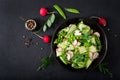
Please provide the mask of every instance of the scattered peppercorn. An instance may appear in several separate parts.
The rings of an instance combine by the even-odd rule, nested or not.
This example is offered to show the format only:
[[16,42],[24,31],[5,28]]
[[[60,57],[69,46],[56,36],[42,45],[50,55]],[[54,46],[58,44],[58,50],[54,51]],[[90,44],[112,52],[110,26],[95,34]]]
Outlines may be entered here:
[[119,36],[116,34],[114,34],[114,37],[117,38]]
[[36,45],[39,45],[39,42],[36,42]]
[[42,50],[43,50],[43,48],[39,48]]
[[24,38],[24,43],[26,47],[28,47],[32,44],[31,41],[32,43],[32,38]]
[[25,39],[26,37],[27,36],[23,35],[22,38]]
[[108,28],[107,31],[110,31],[110,28]]

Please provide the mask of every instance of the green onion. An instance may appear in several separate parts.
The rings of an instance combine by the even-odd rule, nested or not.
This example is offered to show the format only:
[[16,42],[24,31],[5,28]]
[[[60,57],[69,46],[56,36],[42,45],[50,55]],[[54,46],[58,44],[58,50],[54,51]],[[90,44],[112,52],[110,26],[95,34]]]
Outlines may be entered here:
[[80,13],[77,9],[71,8],[65,8],[65,10],[72,13],[79,14]]
[[66,19],[66,15],[65,14],[59,5],[56,4],[54,5],[53,6],[64,19]]

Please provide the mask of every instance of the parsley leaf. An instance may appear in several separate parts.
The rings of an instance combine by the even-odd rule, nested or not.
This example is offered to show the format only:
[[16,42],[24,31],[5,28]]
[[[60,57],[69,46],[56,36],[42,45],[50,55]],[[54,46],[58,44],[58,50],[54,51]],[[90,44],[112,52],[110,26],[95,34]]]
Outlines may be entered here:
[[113,77],[112,72],[109,70],[108,65],[107,63],[101,63],[98,67],[100,72],[105,74],[108,73],[111,78]]
[[37,69],[37,71],[46,69],[47,68],[49,64],[53,64],[53,61],[51,57],[51,53],[50,55],[46,56],[41,59],[41,64]]

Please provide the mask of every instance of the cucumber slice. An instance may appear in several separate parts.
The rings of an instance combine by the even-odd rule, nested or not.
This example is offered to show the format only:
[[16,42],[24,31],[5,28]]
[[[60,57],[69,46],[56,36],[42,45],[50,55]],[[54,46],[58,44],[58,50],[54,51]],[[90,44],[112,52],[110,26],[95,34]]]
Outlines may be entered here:
[[88,59],[86,63],[86,68],[87,70],[93,61],[92,59]]
[[72,65],[71,66],[76,69],[80,69],[85,67],[84,64],[84,62],[80,62],[78,63],[72,63]]

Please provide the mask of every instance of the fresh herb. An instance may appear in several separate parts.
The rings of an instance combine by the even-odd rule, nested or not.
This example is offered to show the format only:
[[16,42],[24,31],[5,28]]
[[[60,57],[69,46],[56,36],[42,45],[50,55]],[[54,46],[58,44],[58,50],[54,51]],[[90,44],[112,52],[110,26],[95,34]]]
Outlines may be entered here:
[[64,19],[66,19],[66,15],[65,14],[59,5],[56,4],[54,5],[53,6]]
[[107,72],[112,79],[112,74],[110,70],[108,68],[108,64],[106,63],[101,63],[98,67],[100,72],[104,73],[105,75]]
[[46,69],[47,68],[49,64],[53,64],[53,62],[51,58],[51,54],[48,56],[46,56],[41,59],[41,67],[40,65],[37,69],[37,71]]
[[72,13],[79,14],[80,13],[79,10],[72,8],[65,8],[65,10]]
[[43,31],[45,32],[46,31],[48,27],[50,28],[54,22],[55,20],[55,14],[51,14],[51,15],[43,26]]

